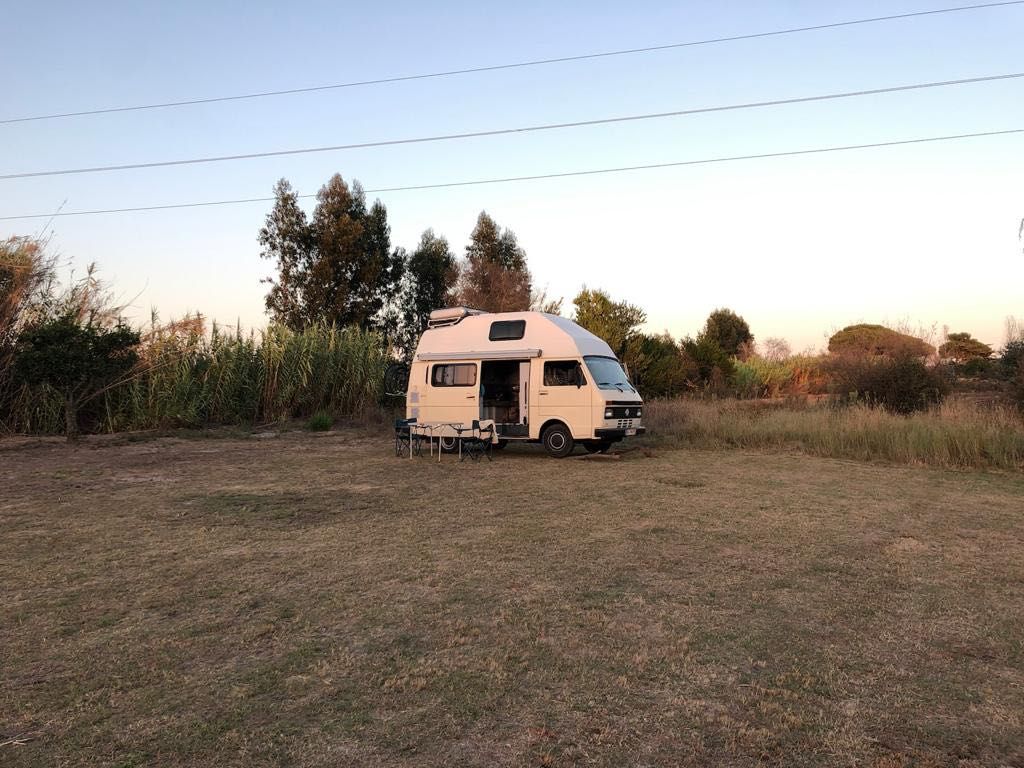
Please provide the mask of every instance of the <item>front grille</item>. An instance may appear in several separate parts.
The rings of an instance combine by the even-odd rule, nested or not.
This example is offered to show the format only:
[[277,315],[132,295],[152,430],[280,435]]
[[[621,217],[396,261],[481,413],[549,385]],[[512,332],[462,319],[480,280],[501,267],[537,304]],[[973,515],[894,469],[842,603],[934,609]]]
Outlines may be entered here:
[[638,418],[641,414],[642,404],[636,403],[625,407],[621,406],[606,406],[606,412],[611,411],[611,418],[618,419]]
[[620,419],[617,423],[617,429],[625,429],[632,428],[633,424],[633,419]]

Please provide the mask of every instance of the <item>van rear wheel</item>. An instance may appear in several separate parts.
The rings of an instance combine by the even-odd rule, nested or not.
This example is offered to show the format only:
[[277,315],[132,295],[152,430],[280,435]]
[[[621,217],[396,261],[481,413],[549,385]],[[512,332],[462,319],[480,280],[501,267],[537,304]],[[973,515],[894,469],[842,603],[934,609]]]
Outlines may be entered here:
[[458,438],[451,436],[443,436],[439,438],[440,450],[445,453],[455,453],[458,449]]
[[573,450],[575,444],[570,431],[564,424],[553,424],[545,430],[542,440],[544,447],[548,454],[554,458],[563,458],[569,455]]

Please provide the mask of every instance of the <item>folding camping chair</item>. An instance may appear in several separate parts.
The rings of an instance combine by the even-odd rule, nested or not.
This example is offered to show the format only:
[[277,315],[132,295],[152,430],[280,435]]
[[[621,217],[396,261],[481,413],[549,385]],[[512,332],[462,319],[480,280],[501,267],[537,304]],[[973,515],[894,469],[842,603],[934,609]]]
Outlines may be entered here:
[[414,419],[399,419],[395,421],[394,429],[395,435],[395,456],[399,457],[404,456],[408,450],[410,457],[414,452],[419,454],[421,439],[420,435],[414,432],[413,428],[418,420]]
[[493,420],[482,428],[479,420],[472,420],[469,438],[463,438],[463,445],[462,460],[468,457],[474,461],[479,460],[483,455],[490,461],[492,460],[491,449],[495,429]]

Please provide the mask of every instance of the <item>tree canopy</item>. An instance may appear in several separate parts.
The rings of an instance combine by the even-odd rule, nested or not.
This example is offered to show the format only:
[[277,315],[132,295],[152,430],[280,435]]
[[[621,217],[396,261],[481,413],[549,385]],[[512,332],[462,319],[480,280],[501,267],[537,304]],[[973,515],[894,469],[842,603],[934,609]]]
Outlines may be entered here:
[[464,305],[492,312],[524,311],[530,309],[532,278],[527,267],[525,251],[519,246],[514,232],[508,229],[502,230],[494,219],[483,210],[479,216],[468,245],[459,285],[459,301]]
[[974,338],[969,333],[961,332],[948,334],[947,339],[938,349],[939,356],[945,360],[952,360],[958,363],[963,363],[978,359],[986,359],[992,356],[993,351],[990,346]]
[[728,356],[734,357],[739,355],[742,347],[753,343],[754,337],[746,321],[738,314],[727,308],[720,308],[713,311],[706,320],[701,336],[717,344],[720,349]]
[[350,188],[340,175],[336,174],[318,191],[316,207],[310,220],[298,204],[298,196],[284,178],[275,187],[275,204],[259,234],[262,257],[275,262],[278,275],[264,280],[272,286],[266,297],[267,309],[277,321],[293,329],[300,329],[317,322],[373,328],[380,324],[385,303],[394,293],[402,275],[403,265],[400,253],[391,251],[390,230],[384,205],[377,200],[367,209],[365,194],[357,181]]
[[615,353],[622,359],[625,355],[629,341],[638,335],[638,329],[646,320],[646,313],[638,307],[623,301],[615,303],[605,291],[584,288],[573,300],[575,311],[574,321],[578,324],[606,341]]
[[423,233],[416,249],[407,257],[405,272],[396,304],[397,310],[395,337],[396,346],[407,356],[411,354],[419,337],[426,328],[430,313],[434,310],[452,304],[458,276],[458,265],[446,239],[438,236],[429,228]]
[[899,332],[881,325],[871,324],[855,324],[842,329],[829,339],[828,349],[833,355],[875,357],[880,356],[893,358],[910,357],[927,357],[935,352],[934,347],[919,338]]

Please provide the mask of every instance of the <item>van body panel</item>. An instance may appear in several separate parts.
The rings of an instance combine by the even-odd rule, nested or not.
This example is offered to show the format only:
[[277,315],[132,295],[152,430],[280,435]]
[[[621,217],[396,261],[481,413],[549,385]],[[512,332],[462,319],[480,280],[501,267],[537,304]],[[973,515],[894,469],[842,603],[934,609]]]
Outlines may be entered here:
[[568,427],[574,439],[580,440],[590,438],[593,427],[592,399],[594,394],[585,373],[582,385],[566,381],[551,380],[549,371],[546,379],[545,366],[560,365],[582,366],[582,361],[578,359],[560,358],[551,359],[545,358],[534,361],[533,382],[533,399],[535,414],[531,419],[531,424],[536,425],[536,436],[531,428],[531,436],[539,439],[544,425],[551,421],[560,421]]
[[[464,360],[455,360],[448,362],[439,361],[427,363],[427,385],[420,395],[420,415],[417,420],[457,423],[469,423],[474,419],[478,418],[479,406],[478,402],[480,366],[478,362],[471,362]],[[438,385],[435,380],[444,366],[465,366],[470,368],[460,368],[459,371],[472,369],[472,384],[455,383],[448,385]],[[429,419],[423,417],[424,412],[431,415]]]

